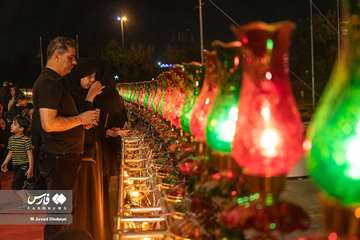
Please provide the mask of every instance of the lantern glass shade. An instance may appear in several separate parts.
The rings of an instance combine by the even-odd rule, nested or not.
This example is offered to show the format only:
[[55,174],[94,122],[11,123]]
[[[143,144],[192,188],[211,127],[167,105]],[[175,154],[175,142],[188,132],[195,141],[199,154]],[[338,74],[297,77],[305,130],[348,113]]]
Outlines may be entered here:
[[197,141],[204,143],[205,141],[205,133],[207,122],[209,112],[217,94],[218,88],[216,80],[217,73],[216,70],[216,56],[215,52],[204,51],[205,61],[205,73],[203,85],[201,89],[200,93],[193,110],[191,118],[190,127],[191,132]]
[[152,98],[150,103],[151,107],[151,111],[154,112],[156,112],[156,103],[158,91],[158,85],[159,85],[157,80],[156,79],[153,83],[153,93]]
[[283,22],[271,24],[260,22],[255,22],[234,29],[235,35],[243,42],[244,60],[243,83],[240,96],[238,118],[235,137],[233,144],[233,156],[239,166],[243,168],[245,174],[268,177],[286,175],[301,157],[304,132],[300,115],[293,96],[288,75],[288,52],[291,35],[295,26],[292,22]]
[[143,106],[146,107],[148,106],[150,91],[150,82],[146,82],[144,88],[145,86],[145,90],[144,97]]
[[166,71],[168,72],[164,72],[164,78],[166,82],[166,87],[164,90],[164,97],[163,95],[164,101],[162,109],[162,118],[169,121],[170,120],[170,116],[169,113],[171,108],[172,102],[172,95],[173,87],[174,85],[172,81],[172,77],[170,71]]
[[360,202],[360,106],[359,102],[360,96],[360,33],[359,29],[360,19],[360,9],[357,1],[349,1],[344,16],[348,16],[347,35],[343,37],[341,54],[336,64],[328,85],[325,90],[313,119],[310,125],[310,130],[307,136],[306,146],[308,149],[308,168],[313,181],[326,193],[340,202],[344,205],[358,205]]
[[140,83],[140,92],[139,105],[143,106],[145,94],[145,83]]
[[194,106],[198,98],[203,81],[203,67],[200,63],[196,62],[191,62],[193,63],[184,64],[186,78],[185,97],[185,101],[181,113],[181,128],[186,132],[190,132],[190,122]]
[[135,83],[134,85],[135,91],[134,99],[134,103],[139,104],[140,96],[140,87],[139,83]]
[[218,153],[223,154],[230,154],[232,149],[232,142],[234,138],[237,118],[238,116],[238,103],[241,85],[242,67],[242,62],[241,43],[239,42],[223,43],[216,40],[213,44],[217,54],[217,60],[218,74],[216,78],[219,88],[208,117],[206,129],[206,142],[209,148]]
[[186,93],[185,95],[186,87],[186,82],[185,84],[186,79],[183,66],[181,65],[177,65],[173,70],[173,82],[175,83],[173,95],[172,108],[170,114],[170,120],[171,124],[177,128],[180,128],[181,112],[183,105],[185,101]]
[[154,112],[159,113],[159,107],[161,103],[162,91],[162,82],[160,78],[158,78],[157,81],[157,86],[156,93],[154,99]]
[[166,79],[164,75],[165,74],[161,74],[160,78],[159,76],[160,85],[159,102],[157,107],[157,111],[161,117],[163,116],[164,100],[165,100],[166,88],[167,87],[166,83]]
[[156,91],[156,86],[157,88],[156,81],[151,81],[150,84],[150,92],[148,101],[148,105],[146,106],[149,111],[152,111],[152,105],[155,97]]

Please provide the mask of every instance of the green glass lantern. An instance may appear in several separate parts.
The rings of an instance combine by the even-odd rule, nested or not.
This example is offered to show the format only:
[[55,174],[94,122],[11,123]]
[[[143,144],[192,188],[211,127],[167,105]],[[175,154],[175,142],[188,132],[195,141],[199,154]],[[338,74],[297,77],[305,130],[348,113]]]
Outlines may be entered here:
[[137,87],[135,83],[130,84],[132,85],[132,91],[131,102],[134,103],[135,103],[137,94]]
[[123,98],[125,98],[126,94],[126,90],[125,85],[121,85],[119,84],[116,89],[117,89],[119,95]]
[[217,79],[219,90],[209,114],[206,129],[206,142],[209,147],[216,152],[226,154],[230,154],[232,149],[232,142],[234,138],[236,126],[236,122],[238,117],[238,104],[241,84],[242,72],[242,62],[243,60],[240,47],[242,43],[238,41],[229,43],[223,43],[216,40],[213,45],[217,53],[217,58],[218,72]]
[[151,108],[152,112],[156,112],[156,100],[155,102],[157,92],[158,84],[158,82],[156,81],[154,81],[152,82],[154,91],[153,96],[151,100]]
[[204,68],[201,64],[196,62],[191,62],[193,63],[184,64],[184,67],[187,80],[186,81],[186,85],[185,100],[184,105],[182,109],[181,116],[181,125],[182,129],[186,132],[190,132],[190,122],[193,108],[200,93],[200,90],[203,82],[204,74]]
[[135,95],[135,103],[139,105],[140,104],[141,90],[141,84],[139,83],[135,83],[136,94]]
[[158,114],[162,115],[162,109],[163,101],[162,103],[163,97],[163,93],[164,83],[163,78],[164,80],[164,73],[160,73],[162,74],[158,75],[157,80],[158,84],[157,85],[156,94],[154,102],[156,111]]
[[129,86],[130,90],[130,98],[129,99],[131,103],[134,103],[135,95],[135,85],[134,84],[130,84]]
[[166,72],[165,71],[164,75],[166,83],[166,86],[163,98],[164,98],[162,113],[162,116],[164,120],[170,121],[170,116],[171,118],[170,112],[171,112],[174,99],[175,84],[174,81],[172,70],[170,70]]
[[158,107],[158,111],[161,117],[163,114],[163,110],[165,98],[167,84],[166,75],[164,74],[162,74],[160,79],[158,80],[160,80],[161,90],[161,95]]
[[310,127],[305,145],[308,151],[308,169],[313,179],[327,195],[332,197],[345,206],[351,206],[360,204],[360,14],[360,5],[359,1],[350,1],[349,15],[349,25],[345,27],[348,33],[342,40],[342,48],[340,56],[332,74],[331,79],[320,102]]
[[124,90],[125,88],[124,94],[124,98],[128,101],[130,101],[130,95],[131,93],[130,88],[128,84],[124,85]]
[[172,79],[175,84],[174,88],[172,106],[170,115],[171,115],[170,120],[171,124],[175,127],[178,128],[182,127],[180,122],[181,118],[181,111],[183,107],[185,100],[186,78],[185,74],[184,67],[183,65],[177,65],[175,66],[174,66],[171,72],[172,72]]
[[150,91],[150,82],[146,82],[145,85],[145,89],[144,100],[144,104],[143,102],[144,107],[148,106]]

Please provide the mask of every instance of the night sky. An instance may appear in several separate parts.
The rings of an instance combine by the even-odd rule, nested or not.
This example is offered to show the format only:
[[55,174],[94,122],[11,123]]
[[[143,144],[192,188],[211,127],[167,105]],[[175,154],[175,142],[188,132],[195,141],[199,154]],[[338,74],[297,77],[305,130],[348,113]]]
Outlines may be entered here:
[[[69,0],[60,0],[56,1],[42,0],[0,0],[0,27],[1,31],[0,44],[0,82],[10,80],[21,86],[31,86],[40,71],[39,42],[39,37],[43,36],[44,50],[50,39],[58,35],[73,37],[79,34],[80,55],[86,55],[94,48],[112,39],[121,39],[120,24],[116,20],[117,15],[125,14],[129,19],[125,27],[125,39],[127,43],[134,42],[141,42],[145,44],[151,44],[161,51],[161,47],[171,40],[174,33],[181,31],[190,31],[196,40],[199,39],[198,0]],[[290,19],[296,22],[309,17],[309,1],[303,0],[212,0],[218,5],[236,21],[240,24],[255,20],[276,21]],[[206,0],[204,0],[204,37],[207,44],[216,39],[227,41],[235,40],[230,30],[231,22]],[[322,9],[335,8],[336,0],[313,0]]]

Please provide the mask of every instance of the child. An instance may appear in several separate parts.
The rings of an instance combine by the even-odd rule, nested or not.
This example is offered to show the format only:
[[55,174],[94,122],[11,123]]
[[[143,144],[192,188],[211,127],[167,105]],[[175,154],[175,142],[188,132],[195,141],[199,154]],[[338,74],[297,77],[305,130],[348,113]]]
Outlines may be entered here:
[[4,162],[1,166],[1,170],[4,172],[8,172],[7,165],[11,159],[15,175],[14,176],[12,184],[12,189],[19,190],[23,188],[25,177],[28,179],[33,176],[33,160],[31,139],[24,135],[25,130],[29,127],[29,121],[26,117],[18,116],[13,120],[10,131],[14,134],[9,138],[8,145],[8,150],[9,150]]

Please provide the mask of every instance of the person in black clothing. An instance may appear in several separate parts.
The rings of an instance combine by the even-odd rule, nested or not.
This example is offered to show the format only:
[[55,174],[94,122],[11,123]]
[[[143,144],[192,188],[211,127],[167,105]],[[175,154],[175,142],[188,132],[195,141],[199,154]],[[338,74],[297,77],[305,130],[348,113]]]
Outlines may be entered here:
[[[90,126],[85,131],[85,138],[84,153],[82,157],[81,169],[78,175],[77,187],[78,189],[76,202],[83,207],[75,209],[72,227],[79,229],[85,230],[91,234],[96,239],[106,239],[103,224],[103,210],[104,204],[102,190],[102,163],[101,150],[99,146],[98,135],[101,131],[98,126]],[[97,65],[96,61],[88,59],[79,59],[77,64],[68,77],[64,79],[66,87],[71,93],[80,112],[95,108],[93,102],[96,96],[102,93],[104,87],[99,81],[95,81],[95,76],[97,69]]]
[[[105,87],[102,94],[97,97],[94,102],[94,106],[95,106],[101,109],[100,120],[99,126],[103,128],[102,140],[104,159],[104,176],[114,176],[118,175],[119,153],[120,149],[119,144],[120,140],[119,134],[115,134],[115,132],[121,132],[124,125],[127,120],[127,112],[123,102],[123,100],[116,89],[115,84],[113,80],[113,72],[111,68],[107,64],[103,63],[100,73],[96,75]],[[126,130],[122,132],[126,135]]]
[[[96,80],[95,77],[97,69],[97,64],[95,60],[85,59],[79,59],[77,64],[68,76],[64,78],[64,82],[66,87],[72,95],[78,107],[80,112],[88,109],[89,108],[93,108],[93,102],[96,96],[101,93],[102,87],[101,83],[98,80],[96,85],[94,85]],[[97,94],[90,93],[95,91],[90,89],[100,89],[100,91],[96,91]],[[93,87],[97,85],[96,88]]]
[[[106,86],[103,90],[102,94],[97,97],[94,102],[94,106],[100,109],[100,117],[99,126],[102,130],[102,134],[99,136],[101,145],[103,162],[103,186],[104,202],[106,203],[104,206],[104,219],[105,233],[111,234],[114,224],[113,219],[115,215],[117,206],[117,192],[113,189],[117,186],[113,184],[117,182],[117,176],[119,173],[121,154],[121,137],[117,134],[112,134],[117,131],[121,131],[127,119],[127,112],[122,100],[115,87],[113,80],[113,71],[108,65],[104,64],[96,76],[101,83]],[[106,239],[111,239],[108,235]]]
[[8,102],[6,107],[6,111],[10,111],[10,110],[16,103],[16,99],[18,95],[22,94],[18,87],[17,87],[14,85],[13,84],[10,88],[10,93]]
[[6,113],[8,103],[10,96],[10,87],[8,82],[6,81],[4,81],[2,87],[0,89],[0,103],[1,105],[0,110],[1,108],[0,115],[3,116],[4,116],[5,111]]
[[7,126],[5,120],[2,118],[0,118],[0,165],[1,165],[5,157],[6,153],[7,146],[8,144],[8,140],[10,136],[10,130]]
[[[2,165],[5,160],[6,154],[7,154],[8,140],[11,134],[10,133],[10,129],[6,124],[5,120],[2,118],[0,118],[0,165]],[[4,176],[0,171],[0,178],[2,178]],[[1,188],[1,182],[0,184],[0,190]],[[11,167],[10,165],[9,167]]]
[[[65,37],[57,37],[50,42],[47,49],[47,62],[46,67],[42,70],[33,87],[33,94],[34,112],[32,129],[33,144],[40,144],[39,167],[41,176],[45,181],[47,189],[73,190],[73,198],[77,199],[74,189],[76,178],[80,165],[81,156],[84,146],[84,130],[83,126],[96,125],[98,118],[98,112],[94,110],[79,113],[74,100],[70,93],[65,88],[62,79],[65,75],[69,74],[72,68],[76,65],[75,50],[75,41]],[[57,225],[46,225],[44,231],[44,240],[53,239],[56,235],[65,226]]]
[[[104,87],[100,82],[101,81],[96,81],[95,77],[97,69],[97,63],[95,60],[87,59],[80,59],[77,66],[75,66],[73,70],[64,80],[65,85],[66,87],[73,97],[78,108],[79,112],[83,112],[95,109],[93,105],[94,100],[97,95],[101,94]],[[94,152],[94,147],[96,139],[95,126],[87,126],[87,130],[85,132],[85,142],[83,159],[86,158],[93,158]]]

